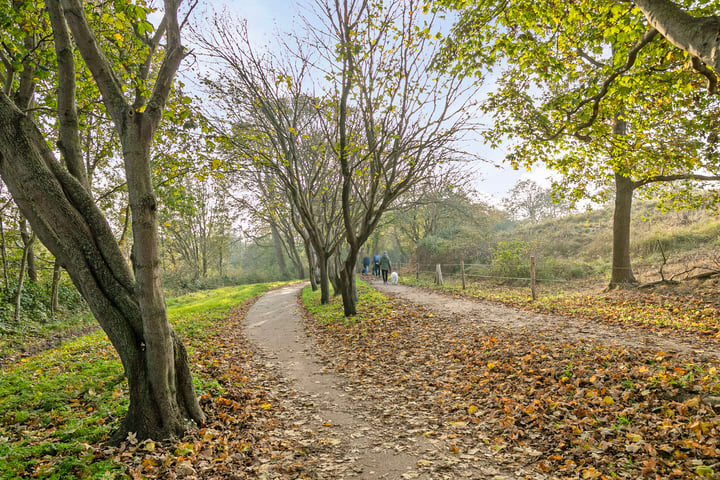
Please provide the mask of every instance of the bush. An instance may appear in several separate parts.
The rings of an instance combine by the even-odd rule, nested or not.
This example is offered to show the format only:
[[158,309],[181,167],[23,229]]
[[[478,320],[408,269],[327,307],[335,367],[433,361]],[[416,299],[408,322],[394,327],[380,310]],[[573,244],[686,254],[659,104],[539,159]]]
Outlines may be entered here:
[[526,242],[520,241],[506,241],[498,243],[493,249],[492,254],[491,268],[493,276],[498,276],[514,278],[529,278],[530,274],[529,258],[530,254],[530,246]]

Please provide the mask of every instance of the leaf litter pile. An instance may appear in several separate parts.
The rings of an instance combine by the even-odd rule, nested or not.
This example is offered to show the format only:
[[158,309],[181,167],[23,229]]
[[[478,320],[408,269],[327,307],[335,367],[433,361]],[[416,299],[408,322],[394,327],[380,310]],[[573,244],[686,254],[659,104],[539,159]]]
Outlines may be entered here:
[[363,391],[376,406],[376,414],[417,435],[446,440],[452,453],[467,460],[483,445],[496,453],[498,460],[529,468],[533,478],[603,479],[620,478],[720,478],[720,388],[717,366],[675,353],[637,347],[617,347],[564,336],[562,331],[490,327],[434,315],[415,305],[393,300],[380,319],[368,314],[351,322],[306,323],[324,359],[346,377],[352,388]]

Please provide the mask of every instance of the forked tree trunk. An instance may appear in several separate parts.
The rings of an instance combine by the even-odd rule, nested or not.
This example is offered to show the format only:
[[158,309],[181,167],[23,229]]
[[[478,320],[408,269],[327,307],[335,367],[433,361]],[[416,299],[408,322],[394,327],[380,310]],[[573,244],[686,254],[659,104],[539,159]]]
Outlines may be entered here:
[[[130,393],[130,405],[127,414],[112,440],[121,442],[129,432],[135,432],[138,438],[162,439],[185,431],[185,418],[201,423],[205,421],[193,388],[184,345],[171,330],[167,321],[160,282],[155,215],[155,203],[150,182],[140,180],[141,186],[133,184],[131,199],[137,258],[136,282],[129,269],[107,222],[85,187],[56,161],[44,138],[33,122],[13,105],[8,97],[0,92],[0,175],[11,193],[22,214],[27,218],[38,237],[65,268],[120,356],[128,381]],[[143,168],[132,161],[128,165],[128,172],[134,176],[133,168]],[[130,158],[137,152],[126,152]]]
[[126,113],[125,129],[121,137],[132,219],[135,259],[135,274],[134,297],[138,300],[142,337],[141,345],[124,345],[118,350],[132,360],[132,367],[127,372],[131,390],[131,404],[133,400],[133,389],[131,378],[135,378],[135,393],[138,403],[131,416],[130,410],[124,423],[132,423],[128,431],[145,431],[152,437],[153,430],[159,430],[159,438],[182,434],[185,429],[185,418],[190,418],[202,423],[202,416],[195,394],[184,346],[171,329],[166,314],[166,307],[163,293],[157,212],[157,204],[151,179],[149,147],[153,131],[144,115],[131,110]]

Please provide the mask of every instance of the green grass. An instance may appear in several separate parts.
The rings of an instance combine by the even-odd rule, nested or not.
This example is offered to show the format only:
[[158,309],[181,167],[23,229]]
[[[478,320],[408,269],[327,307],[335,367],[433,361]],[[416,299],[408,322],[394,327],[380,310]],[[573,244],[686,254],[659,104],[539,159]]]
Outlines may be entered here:
[[[19,361],[15,364],[0,365],[0,479],[5,480],[27,477],[46,479],[91,478],[126,478],[124,467],[111,460],[95,458],[95,451],[86,447],[105,441],[127,408],[127,386],[119,358],[102,331],[73,340],[59,347]],[[277,284],[255,284],[195,293],[168,300],[168,315],[180,335],[189,340],[189,350],[204,338],[216,331],[215,322],[233,308],[259,295]],[[196,378],[196,384],[201,392],[214,386],[211,380]]]
[[55,336],[61,336],[71,332],[81,330],[87,327],[97,325],[97,323],[93,317],[89,312],[74,312],[68,315],[59,316],[52,318],[45,322],[30,321],[21,321],[18,325],[13,325],[7,329],[7,334],[0,337],[0,358],[11,355],[17,351],[19,347],[27,348],[32,342]]
[[303,303],[308,312],[312,314],[317,321],[324,324],[331,324],[338,323],[342,324],[351,323],[355,323],[367,319],[380,319],[390,314],[391,310],[391,306],[387,298],[382,294],[361,281],[357,281],[357,285],[359,300],[356,306],[358,314],[353,317],[348,318],[344,316],[342,300],[340,296],[331,297],[330,302],[324,305],[320,304],[320,290],[314,291],[309,286],[303,289],[302,296]]

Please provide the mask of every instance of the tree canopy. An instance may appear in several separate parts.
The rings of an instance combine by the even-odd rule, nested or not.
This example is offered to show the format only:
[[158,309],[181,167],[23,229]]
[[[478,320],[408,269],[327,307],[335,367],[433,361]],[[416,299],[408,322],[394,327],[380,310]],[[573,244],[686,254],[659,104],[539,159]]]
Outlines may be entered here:
[[[573,199],[603,195],[607,185],[615,184],[616,209],[615,268],[611,284],[634,280],[629,261],[629,208],[634,190],[661,182],[704,180],[720,180],[720,158],[715,154],[717,113],[720,102],[715,94],[717,77],[711,69],[715,55],[701,46],[714,21],[711,6],[699,7],[691,13],[668,1],[646,1],[633,4],[618,1],[566,3],[552,0],[539,2],[437,2],[444,6],[458,9],[460,18],[440,60],[455,73],[485,75],[494,86],[483,106],[493,123],[484,133],[490,145],[509,144],[508,160],[516,167],[528,167],[540,162],[562,174],[563,190]],[[701,198],[705,202],[717,200],[717,195]]]

